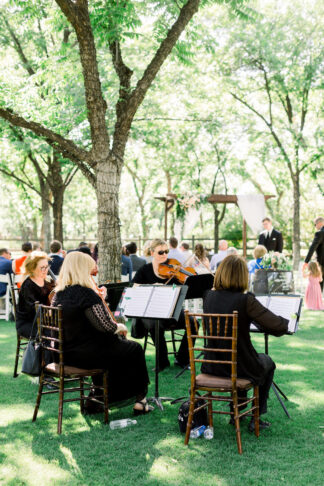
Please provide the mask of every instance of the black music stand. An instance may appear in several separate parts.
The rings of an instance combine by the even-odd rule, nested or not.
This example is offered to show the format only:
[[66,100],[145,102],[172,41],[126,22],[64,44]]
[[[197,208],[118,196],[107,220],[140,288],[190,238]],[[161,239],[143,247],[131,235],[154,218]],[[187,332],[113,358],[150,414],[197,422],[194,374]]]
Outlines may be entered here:
[[[163,409],[162,401],[171,401],[175,400],[171,397],[160,397],[159,394],[159,330],[161,321],[173,319],[178,321],[181,311],[184,299],[185,299],[188,288],[185,284],[179,287],[180,291],[175,307],[171,316],[166,318],[144,315],[128,315],[128,317],[137,318],[147,318],[155,320],[155,379],[155,392],[154,397],[149,397],[148,401],[154,402],[162,411]],[[152,285],[140,285],[140,287],[152,287]],[[125,313],[126,317],[127,315],[126,311]]]
[[[273,380],[271,387],[288,418],[291,418],[289,413],[283,401],[280,396],[281,395],[284,399],[288,401],[289,399],[277,384]],[[265,354],[269,355],[269,334],[263,331],[261,327],[254,323],[255,329],[250,329],[251,332],[264,333],[265,347]],[[299,308],[296,314],[296,319],[295,332],[296,332],[299,320],[302,304],[302,298],[300,298]],[[283,295],[286,297],[300,297],[300,295],[290,294],[288,295]],[[289,335],[293,334],[293,332],[288,332],[285,334]],[[270,294],[274,297],[279,294]],[[280,293],[279,296],[283,296]]]

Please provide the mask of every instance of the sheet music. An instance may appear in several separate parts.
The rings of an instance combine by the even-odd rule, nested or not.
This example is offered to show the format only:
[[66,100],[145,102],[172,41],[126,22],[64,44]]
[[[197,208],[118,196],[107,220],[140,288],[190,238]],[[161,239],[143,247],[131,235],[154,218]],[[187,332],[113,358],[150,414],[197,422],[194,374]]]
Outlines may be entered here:
[[300,304],[300,297],[284,296],[271,296],[269,304],[268,309],[275,314],[285,318],[289,320],[288,328],[288,332],[294,333],[296,330],[297,315],[299,310]]
[[131,317],[134,316],[144,316],[150,297],[153,291],[153,287],[139,286],[135,287],[127,288],[125,294],[123,298],[124,315]]
[[168,286],[164,286],[162,287],[155,287],[152,294],[151,299],[149,303],[145,312],[145,317],[158,318],[166,318],[171,317],[180,292],[180,287]]

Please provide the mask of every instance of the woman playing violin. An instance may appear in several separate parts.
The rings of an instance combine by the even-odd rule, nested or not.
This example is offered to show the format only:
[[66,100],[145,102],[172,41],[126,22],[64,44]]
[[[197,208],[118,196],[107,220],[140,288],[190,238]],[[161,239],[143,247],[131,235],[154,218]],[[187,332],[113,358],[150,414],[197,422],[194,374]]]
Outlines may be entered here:
[[[168,264],[168,256],[169,250],[166,242],[160,239],[156,239],[151,242],[150,250],[152,257],[152,262],[144,265],[137,271],[132,281],[136,284],[157,284],[178,285],[184,282],[172,275],[173,274],[177,275],[177,271],[171,272],[171,276],[168,272],[161,271],[161,264]],[[175,329],[186,329],[183,310],[181,313],[178,322],[172,319],[165,320],[160,324],[159,345],[159,372],[170,366],[167,351],[167,347],[164,335],[164,330]],[[175,364],[181,367],[187,366],[189,362],[188,344],[186,332],[183,337],[178,351],[176,356]],[[151,319],[141,319],[145,328],[148,329],[154,342],[155,342],[155,320]],[[180,264],[175,267],[181,267]]]

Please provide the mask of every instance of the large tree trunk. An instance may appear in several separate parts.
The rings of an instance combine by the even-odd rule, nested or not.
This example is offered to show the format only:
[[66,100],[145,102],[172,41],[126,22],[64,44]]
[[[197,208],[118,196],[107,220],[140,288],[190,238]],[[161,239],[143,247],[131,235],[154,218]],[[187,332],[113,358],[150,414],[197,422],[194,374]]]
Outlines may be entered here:
[[298,270],[300,261],[300,189],[299,185],[300,183],[299,174],[298,172],[292,177],[293,185],[293,266],[294,270]]
[[120,225],[119,214],[118,195],[120,184],[120,170],[115,159],[109,157],[107,161],[99,163],[96,168],[97,184],[96,190],[98,205],[98,235],[99,257],[100,264],[99,267],[99,283],[105,283],[108,274],[110,280],[113,282],[120,280],[121,268],[121,248]]
[[41,243],[42,247],[45,252],[49,252],[50,245],[51,241],[51,206],[49,202],[50,196],[50,192],[47,187],[42,194],[42,232]]
[[63,245],[63,209],[64,193],[65,187],[61,187],[53,191],[53,221],[54,239],[59,240]]

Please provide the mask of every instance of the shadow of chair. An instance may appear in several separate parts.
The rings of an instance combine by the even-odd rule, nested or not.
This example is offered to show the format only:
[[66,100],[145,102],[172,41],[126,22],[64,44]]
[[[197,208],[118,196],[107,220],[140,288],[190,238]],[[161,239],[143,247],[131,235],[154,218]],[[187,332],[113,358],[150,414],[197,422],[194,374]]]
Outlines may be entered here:
[[[58,420],[57,433],[61,434],[62,429],[63,409],[63,404],[67,402],[79,401],[81,414],[85,413],[84,412],[85,399],[97,403],[103,405],[104,411],[104,423],[108,424],[108,371],[103,369],[84,369],[72,366],[68,366],[64,364],[64,339],[62,323],[62,311],[61,307],[52,307],[36,304],[38,331],[42,352],[41,375],[40,374],[38,393],[32,421],[36,420],[42,396],[49,394],[58,394]],[[103,375],[103,386],[95,386],[84,380],[99,375]],[[84,391],[89,391],[94,389],[103,391],[103,401],[91,396],[86,396]],[[48,384],[54,389],[43,391],[43,387]],[[48,377],[58,378],[58,381],[49,381]],[[54,361],[47,364],[49,354]],[[72,396],[71,393],[78,393],[78,396]],[[72,398],[65,398],[67,395]]]
[[[194,414],[203,408],[208,406],[208,418],[209,426],[213,427],[213,414],[222,414],[229,415],[234,419],[238,452],[242,454],[240,423],[240,418],[253,412],[255,427],[255,435],[259,437],[259,388],[247,379],[237,378],[237,335],[238,315],[236,311],[231,314],[196,314],[185,311],[185,315],[189,349],[191,376],[190,405],[185,440],[185,446],[189,441],[191,428]],[[219,366],[228,370],[228,377],[205,373],[197,374],[196,367],[198,363],[202,363]],[[230,404],[230,411],[213,410],[213,402],[224,402]],[[246,392],[253,388],[252,397],[239,400],[238,392],[242,391]],[[195,402],[202,399],[206,400],[205,404],[195,409]],[[189,317],[194,319],[195,334],[192,333]],[[203,356],[195,358],[195,352],[204,352]],[[239,411],[244,407],[251,404],[247,411]],[[200,329],[199,327],[198,318],[202,318]],[[203,395],[198,394],[205,391]]]

